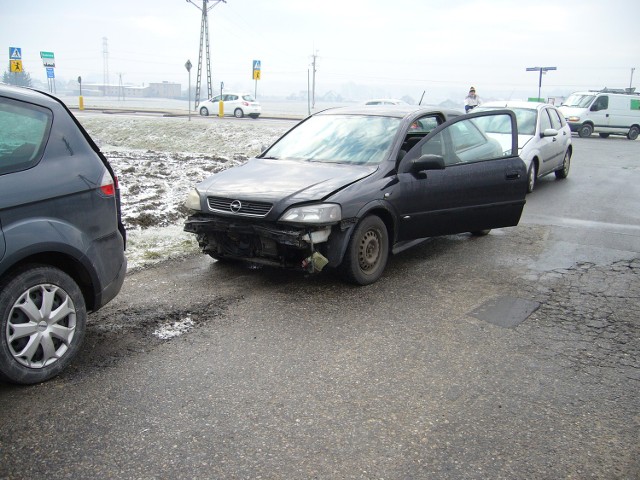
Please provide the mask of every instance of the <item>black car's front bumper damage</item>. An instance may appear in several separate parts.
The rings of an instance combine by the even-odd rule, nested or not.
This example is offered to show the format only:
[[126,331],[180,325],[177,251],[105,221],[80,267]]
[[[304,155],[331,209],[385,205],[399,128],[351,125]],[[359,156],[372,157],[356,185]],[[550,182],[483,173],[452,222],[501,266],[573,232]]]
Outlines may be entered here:
[[[217,259],[233,259],[285,268],[314,272],[320,271],[329,261],[327,257],[329,253],[329,242],[325,240],[316,244],[313,243],[314,233],[331,227],[330,238],[335,230],[342,231],[341,226],[325,227],[300,227],[242,218],[229,218],[211,215],[195,214],[186,219],[184,230],[196,234],[202,251]],[[341,231],[337,236],[342,238]]]

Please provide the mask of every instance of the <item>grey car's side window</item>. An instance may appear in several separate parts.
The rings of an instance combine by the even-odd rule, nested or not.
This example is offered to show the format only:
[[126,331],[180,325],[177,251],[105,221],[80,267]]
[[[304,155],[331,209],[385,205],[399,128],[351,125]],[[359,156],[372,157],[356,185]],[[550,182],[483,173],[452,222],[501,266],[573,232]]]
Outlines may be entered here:
[[540,131],[543,132],[547,129],[552,128],[551,123],[548,112],[548,109],[544,109],[540,114]]
[[[548,110],[552,119],[552,124],[555,128],[559,130],[560,129],[564,126],[566,122],[563,117],[557,109],[553,108]],[[556,124],[556,118],[557,120],[557,127]]]
[[562,126],[560,119],[557,114],[557,110],[548,107],[547,111],[550,117],[551,121],[552,128],[559,130],[563,127]]
[[49,110],[33,105],[2,98],[0,98],[0,175],[30,168],[38,162],[42,154],[51,125],[52,116]]

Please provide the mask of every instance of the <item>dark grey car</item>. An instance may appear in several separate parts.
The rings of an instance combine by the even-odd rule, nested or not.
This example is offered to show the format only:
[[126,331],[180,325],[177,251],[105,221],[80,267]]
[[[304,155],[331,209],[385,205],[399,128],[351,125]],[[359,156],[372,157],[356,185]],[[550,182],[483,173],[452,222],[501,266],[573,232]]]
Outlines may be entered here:
[[118,294],[126,274],[125,230],[120,218],[119,191],[113,170],[96,145],[64,104],[52,96],[32,90],[0,85],[0,380],[28,384],[44,381],[59,373],[75,356],[83,342],[87,312],[98,310]]
[[[464,232],[487,234],[489,229],[517,225],[523,208],[527,189],[525,163],[518,157],[516,120],[512,111],[500,110],[461,117],[459,112],[434,108],[406,106],[365,106],[328,110],[308,117],[288,132],[256,159],[208,178],[191,191],[186,204],[194,213],[186,220],[185,230],[195,233],[204,252],[219,260],[233,259],[302,270],[313,273],[327,266],[338,269],[348,281],[363,285],[374,282],[382,275],[389,254],[398,252],[426,237]],[[484,134],[478,117],[502,116],[511,134],[509,145],[503,145]]]

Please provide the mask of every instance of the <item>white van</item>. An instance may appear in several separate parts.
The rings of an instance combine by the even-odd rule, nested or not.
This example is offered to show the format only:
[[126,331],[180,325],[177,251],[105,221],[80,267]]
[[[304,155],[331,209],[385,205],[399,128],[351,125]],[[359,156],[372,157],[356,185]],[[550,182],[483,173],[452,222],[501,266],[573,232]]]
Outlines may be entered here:
[[573,132],[578,132],[580,137],[589,137],[593,132],[597,132],[601,137],[606,138],[611,134],[618,135],[626,135],[630,140],[635,140],[640,133],[640,94],[625,92],[625,90],[617,90],[606,89],[597,91],[576,92],[570,95],[559,108]]

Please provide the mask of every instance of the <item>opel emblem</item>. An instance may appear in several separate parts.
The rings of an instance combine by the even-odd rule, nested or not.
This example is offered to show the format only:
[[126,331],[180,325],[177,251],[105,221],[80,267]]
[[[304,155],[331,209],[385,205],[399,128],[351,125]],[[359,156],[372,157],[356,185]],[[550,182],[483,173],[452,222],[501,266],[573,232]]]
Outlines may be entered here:
[[238,213],[242,207],[242,205],[240,201],[238,200],[234,200],[230,205],[230,210],[234,213]]

